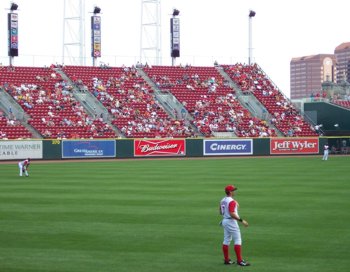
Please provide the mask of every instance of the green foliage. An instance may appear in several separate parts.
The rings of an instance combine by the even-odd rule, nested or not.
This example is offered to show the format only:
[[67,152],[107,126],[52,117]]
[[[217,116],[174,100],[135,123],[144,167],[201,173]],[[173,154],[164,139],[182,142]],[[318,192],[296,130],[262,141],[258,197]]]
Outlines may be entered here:
[[[79,162],[47,163],[32,162],[30,178],[18,176],[16,162],[10,165],[0,164],[0,272],[73,272],[146,271],[153,272],[186,271],[211,272],[242,269],[238,267],[224,266],[221,248],[223,233],[219,225],[218,204],[223,195],[224,186],[231,183],[239,188],[236,197],[240,204],[240,215],[250,223],[250,227],[242,229],[244,258],[252,263],[251,267],[241,268],[247,271],[291,271],[347,271],[350,265],[348,254],[350,250],[349,213],[350,204],[349,157],[332,157],[326,162],[319,157],[269,158],[253,158],[142,160],[85,161]],[[231,246],[231,258],[234,259],[233,247]]]

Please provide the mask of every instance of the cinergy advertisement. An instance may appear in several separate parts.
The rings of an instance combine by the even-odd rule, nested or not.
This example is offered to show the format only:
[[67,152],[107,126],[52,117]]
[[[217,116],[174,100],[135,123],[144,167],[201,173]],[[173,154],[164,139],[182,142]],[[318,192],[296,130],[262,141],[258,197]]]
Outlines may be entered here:
[[253,154],[253,143],[251,139],[242,140],[230,139],[226,139],[224,140],[204,140],[203,143],[203,154],[206,155],[249,155]]
[[145,156],[149,157],[156,156],[185,156],[186,152],[185,151],[185,139],[172,139],[170,140],[134,140],[134,156]]
[[284,139],[270,139],[270,154],[318,154],[319,152],[319,142],[318,138],[286,138]]

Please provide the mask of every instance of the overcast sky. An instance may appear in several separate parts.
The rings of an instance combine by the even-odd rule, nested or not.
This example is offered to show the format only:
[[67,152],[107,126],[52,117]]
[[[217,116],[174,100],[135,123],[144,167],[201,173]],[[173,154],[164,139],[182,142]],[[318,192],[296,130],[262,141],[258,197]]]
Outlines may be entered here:
[[[290,60],[295,57],[317,54],[334,53],[335,47],[344,42],[350,42],[350,0],[319,1],[303,0],[245,0],[241,1],[227,0],[161,0],[162,65],[171,65],[170,50],[170,19],[173,8],[180,10],[180,45],[181,55],[175,63],[212,66],[215,59],[222,64],[241,62],[248,63],[248,16],[250,8],[256,12],[252,25],[253,58],[288,97],[290,96],[289,76]],[[19,34],[19,57],[14,58],[14,65],[43,66],[62,61],[63,50],[64,0],[18,0]],[[115,66],[136,64],[140,55],[141,11],[141,0],[85,0],[86,51],[87,65],[91,65],[90,50],[90,13],[95,5],[101,7],[102,27],[102,56],[100,60]],[[0,60],[4,65],[8,65],[7,48],[7,14],[11,1],[0,0]],[[80,0],[69,0],[75,2]]]

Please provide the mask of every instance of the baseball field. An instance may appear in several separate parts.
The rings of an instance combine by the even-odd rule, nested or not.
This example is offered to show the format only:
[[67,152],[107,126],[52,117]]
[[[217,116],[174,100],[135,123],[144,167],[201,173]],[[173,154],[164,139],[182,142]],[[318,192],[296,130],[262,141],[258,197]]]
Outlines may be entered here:
[[[125,160],[66,162],[31,162],[30,177],[19,177],[17,163],[0,164],[0,272],[128,272],[132,271],[163,272],[196,272],[237,271],[279,272],[344,271],[349,270],[350,236],[350,156],[333,156],[326,162],[317,157],[233,158],[145,160]],[[250,223],[248,228],[241,227],[243,240],[243,257],[253,265],[249,267],[224,266],[221,248],[223,232],[219,224],[218,203],[224,195],[224,186],[231,183],[238,187],[236,198],[240,205],[240,215]],[[235,258],[231,245],[231,259]]]

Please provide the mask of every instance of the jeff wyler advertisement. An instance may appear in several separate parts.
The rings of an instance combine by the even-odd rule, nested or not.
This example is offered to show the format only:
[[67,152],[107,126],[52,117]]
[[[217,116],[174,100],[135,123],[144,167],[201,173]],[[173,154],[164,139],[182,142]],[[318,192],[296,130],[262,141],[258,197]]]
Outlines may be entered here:
[[283,138],[279,139],[271,139],[270,142],[270,154],[318,154],[319,152],[319,142],[318,138]]
[[62,158],[94,158],[115,157],[116,155],[116,147],[115,140],[62,140]]
[[43,157],[43,146],[42,141],[30,141],[24,140],[22,141],[0,141],[0,160],[27,159],[25,158],[38,159],[42,159]]
[[242,140],[234,139],[228,139],[222,140],[218,139],[220,140],[204,140],[203,143],[203,154],[207,156],[210,155],[217,155],[215,156],[222,155],[252,155],[253,153],[253,143],[252,139],[246,139]]

